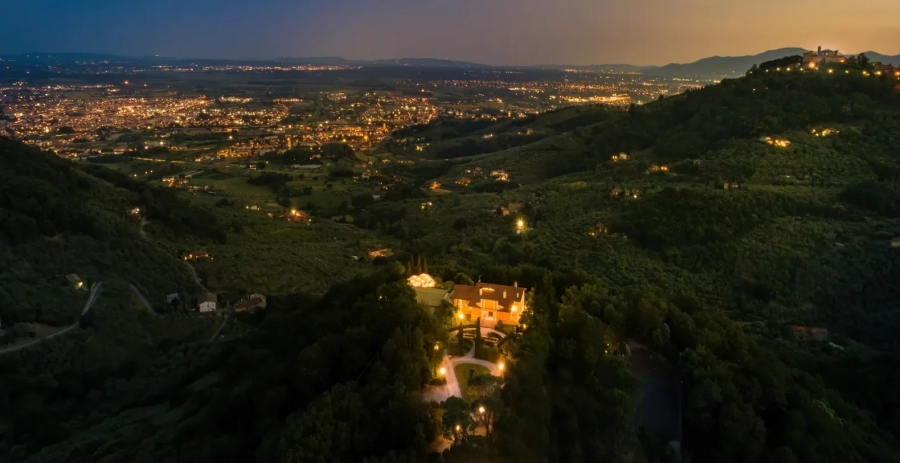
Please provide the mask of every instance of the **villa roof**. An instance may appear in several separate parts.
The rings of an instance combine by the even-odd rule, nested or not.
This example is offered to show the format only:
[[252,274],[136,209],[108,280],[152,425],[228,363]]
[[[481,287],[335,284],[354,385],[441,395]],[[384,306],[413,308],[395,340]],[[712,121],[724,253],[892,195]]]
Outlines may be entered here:
[[217,297],[216,293],[210,292],[205,292],[200,295],[197,302],[201,304],[207,302],[217,303]]
[[479,303],[482,299],[497,301],[502,310],[509,310],[513,303],[521,301],[527,289],[516,286],[509,286],[478,282],[475,286],[463,285],[455,285],[453,289],[452,298],[466,300],[470,306],[476,307],[480,307]]

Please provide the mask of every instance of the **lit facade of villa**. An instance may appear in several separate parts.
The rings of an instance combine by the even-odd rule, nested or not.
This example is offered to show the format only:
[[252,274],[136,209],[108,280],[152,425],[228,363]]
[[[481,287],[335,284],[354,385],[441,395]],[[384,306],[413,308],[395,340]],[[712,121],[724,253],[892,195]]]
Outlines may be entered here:
[[819,65],[823,64],[840,63],[846,62],[846,58],[836,50],[823,50],[821,46],[819,46],[817,51],[810,51],[803,54],[803,66],[805,67],[814,68]]
[[499,321],[507,325],[518,325],[522,313],[526,310],[525,297],[526,289],[516,286],[506,286],[479,282],[475,286],[463,285],[455,285],[450,296],[453,305],[459,312],[461,322],[470,323],[480,318],[482,327],[494,327]]

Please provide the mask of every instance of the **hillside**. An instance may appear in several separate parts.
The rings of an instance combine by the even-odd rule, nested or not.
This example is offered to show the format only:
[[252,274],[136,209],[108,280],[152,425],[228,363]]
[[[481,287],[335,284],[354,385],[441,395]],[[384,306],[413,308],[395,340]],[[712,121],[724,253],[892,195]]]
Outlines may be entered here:
[[[264,313],[234,316],[240,328],[212,341],[204,327],[185,327],[178,339],[117,303],[98,311],[97,336],[91,327],[40,350],[0,359],[0,396],[10,409],[0,422],[0,455],[13,461],[368,462],[491,462],[606,461],[620,463],[677,461],[667,442],[679,439],[684,457],[696,462],[894,462],[900,457],[893,393],[900,318],[900,261],[892,240],[900,236],[900,156],[900,94],[895,80],[855,74],[773,73],[748,76],[627,110],[598,107],[569,108],[532,118],[473,126],[441,121],[398,135],[430,142],[415,163],[385,163],[385,174],[402,180],[378,201],[370,198],[347,207],[354,224],[279,227],[261,218],[239,226],[242,210],[228,200],[167,194],[104,171],[73,166],[6,141],[22,186],[6,193],[13,223],[34,224],[28,233],[5,232],[14,250],[48,235],[82,235],[87,218],[106,217],[125,242],[132,242],[137,225],[113,212],[136,201],[147,207],[160,241],[208,244],[232,263],[232,273],[208,269],[225,286],[241,277],[261,250],[285,255],[252,267],[253,280],[276,279],[279,290]],[[404,278],[426,268],[437,280],[465,284],[477,280],[529,288],[522,325],[492,351],[503,358],[507,370],[474,401],[422,402],[422,389],[445,380],[436,367],[455,336],[453,307],[423,310]],[[363,239],[393,243],[395,253],[347,282],[340,264],[327,271],[296,261],[360,248]],[[680,414],[676,434],[657,434],[638,406],[653,387],[672,393]],[[24,197],[64,187],[62,199],[47,195],[48,212],[70,208],[66,220],[51,220]],[[802,339],[790,327],[798,325],[828,329],[828,342]],[[658,386],[634,365],[649,350]],[[332,288],[319,297],[304,290],[314,286]],[[137,355],[117,357],[111,343]],[[493,179],[495,169],[509,174],[507,182]],[[434,181],[453,187],[431,190],[424,187]],[[468,187],[455,183],[462,175],[472,180]]]
[[[772,349],[791,366],[813,374],[825,374],[828,384],[855,400],[858,394],[838,366],[890,354],[900,348],[893,333],[900,322],[897,251],[891,241],[900,236],[900,216],[893,203],[900,189],[900,162],[893,145],[900,137],[900,96],[895,79],[869,79],[859,72],[832,77],[816,73],[746,77],[625,111],[594,109],[566,133],[509,149],[462,158],[436,180],[449,185],[462,176],[480,175],[458,193],[435,195],[424,212],[418,199],[403,208],[396,204],[375,204],[359,215],[362,222],[394,233],[428,256],[432,271],[447,280],[460,272],[481,276],[484,281],[520,282],[538,268],[552,269],[559,281],[556,291],[587,281],[628,300],[630,292],[683,295],[728,314],[754,342]],[[808,346],[793,339],[791,325],[827,327],[836,348]],[[900,431],[877,399],[869,395],[862,403],[886,430]],[[520,212],[499,218],[496,208],[518,202],[524,205]],[[493,181],[487,173],[501,168],[509,174],[509,183]],[[615,162],[610,157],[625,151],[629,159]],[[881,369],[892,363],[889,357],[878,360]],[[886,369],[867,373],[889,378]],[[521,218],[526,232],[516,233]],[[800,461],[816,461],[808,452]]]
[[739,76],[752,66],[786,56],[801,55],[808,50],[801,48],[783,48],[768,51],[755,55],[732,57],[725,57],[717,56],[706,58],[690,63],[679,64],[674,63],[642,71],[647,75],[670,77],[689,77],[704,76],[708,77]]
[[[73,289],[65,275],[78,274],[85,288],[97,282],[121,279],[134,282],[160,299],[170,293],[193,294],[196,290],[186,270],[174,257],[161,252],[141,237],[138,230],[140,217],[130,213],[134,208],[174,225],[175,221],[165,204],[174,200],[162,192],[148,189],[108,170],[92,166],[79,166],[9,140],[0,138],[0,227],[0,238],[3,248],[0,296],[5,302],[0,309],[0,317],[7,326],[29,322],[62,325],[76,321],[87,296],[86,292]],[[182,214],[191,214],[191,208],[181,203]]]
[[[467,158],[437,179],[447,184],[478,169],[490,184],[487,172],[504,168],[513,184],[525,185],[499,195],[487,193],[438,198],[428,214],[407,213],[405,220],[413,239],[458,256],[458,263],[529,262],[556,267],[577,265],[618,282],[666,284],[672,290],[682,289],[681,274],[729,309],[779,310],[781,319],[820,323],[832,320],[862,340],[895,347],[884,321],[898,295],[890,279],[898,272],[889,241],[900,234],[897,212],[886,198],[895,193],[900,160],[893,153],[890,140],[897,136],[896,90],[882,82],[850,76],[828,79],[812,75],[791,77],[744,78],[621,113],[596,108],[594,119],[604,121],[527,145]],[[512,200],[531,204],[532,230],[526,238],[499,235],[511,219],[498,219],[484,213]],[[838,269],[858,265],[869,280],[819,286],[815,283]],[[607,224],[611,234],[598,241],[586,235],[597,221]],[[781,240],[794,254],[768,254],[765,241]],[[637,201],[609,196],[615,188],[641,190]],[[782,149],[759,140],[766,136],[790,140],[790,146]],[[517,250],[514,257],[496,253],[497,238]],[[790,286],[766,269],[766,264],[794,276]],[[486,255],[453,253],[457,246],[483,249],[487,238]],[[460,217],[468,221],[467,233],[458,234],[449,226]],[[854,296],[838,291],[875,286],[880,290]],[[614,163],[609,157],[622,151],[630,154],[628,161]],[[828,128],[841,131],[822,138],[810,132]],[[659,268],[660,275],[652,277],[642,265]],[[646,173],[654,165],[667,167],[668,172]],[[733,191],[723,189],[724,183],[735,184]]]
[[900,55],[891,56],[872,51],[868,51],[864,53],[871,61],[876,61],[880,62],[884,64],[890,64],[896,67],[900,67]]

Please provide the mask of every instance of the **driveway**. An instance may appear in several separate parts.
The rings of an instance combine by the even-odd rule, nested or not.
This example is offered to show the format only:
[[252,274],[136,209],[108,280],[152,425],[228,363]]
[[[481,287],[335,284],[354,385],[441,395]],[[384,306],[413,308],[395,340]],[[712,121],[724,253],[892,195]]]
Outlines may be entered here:
[[[64,334],[78,327],[79,321],[76,322],[60,331],[40,339],[16,346],[0,350],[0,355],[3,355],[30,347],[48,339]],[[103,284],[102,282],[98,282],[93,287],[81,314],[82,316],[86,314],[90,311],[97,296],[102,292]]]
[[497,364],[484,360],[478,359],[474,357],[474,346],[466,355],[459,357],[449,357],[445,352],[440,367],[445,368],[445,375],[447,380],[446,385],[437,387],[431,387],[424,392],[424,400],[431,401],[442,402],[448,398],[453,396],[462,398],[462,393],[459,384],[459,380],[455,373],[455,366],[459,364],[476,364],[486,367],[493,376],[501,376],[502,371]]

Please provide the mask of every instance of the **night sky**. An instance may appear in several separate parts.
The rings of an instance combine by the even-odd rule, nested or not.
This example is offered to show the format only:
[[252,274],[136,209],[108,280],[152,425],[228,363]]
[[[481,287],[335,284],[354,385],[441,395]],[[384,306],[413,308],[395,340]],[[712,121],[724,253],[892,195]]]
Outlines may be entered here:
[[900,54],[900,0],[384,0],[4,0],[0,2],[0,53],[41,52],[86,52],[202,58],[260,58],[322,56],[340,56],[353,59],[427,57],[463,60],[494,64],[592,64],[607,63],[660,64],[686,62],[713,55],[745,55],[783,47],[815,48],[818,44],[850,53],[872,50],[887,54]]

